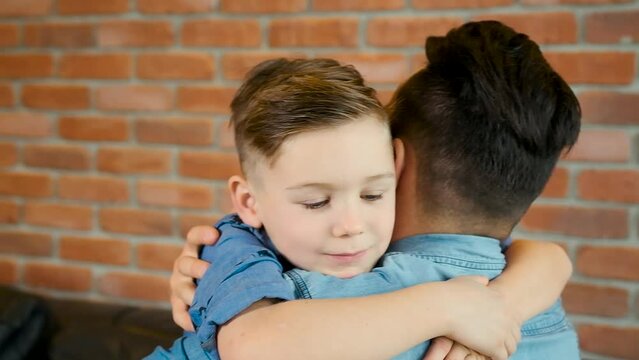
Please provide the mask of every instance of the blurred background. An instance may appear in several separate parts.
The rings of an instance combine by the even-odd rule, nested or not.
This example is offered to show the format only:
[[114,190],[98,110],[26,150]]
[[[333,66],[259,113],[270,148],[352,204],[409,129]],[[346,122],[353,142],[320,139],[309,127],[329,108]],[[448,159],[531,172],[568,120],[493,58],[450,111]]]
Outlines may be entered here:
[[564,294],[564,303],[577,327],[585,359],[639,359],[639,83],[637,79],[639,40],[639,1],[627,0],[106,0],[0,0],[0,284],[47,296],[168,308],[168,275],[190,226],[212,223],[230,209],[224,181],[239,170],[228,125],[229,104],[247,69],[263,60],[276,57],[330,57],[355,66],[377,90],[385,103],[396,86],[424,64],[423,45],[427,35],[441,35],[468,20],[497,19],[529,35],[540,44],[548,60],[576,91],[583,109],[583,128],[578,144],[560,163],[545,191],[518,227],[515,237],[557,242],[567,250],[575,267],[574,275]]

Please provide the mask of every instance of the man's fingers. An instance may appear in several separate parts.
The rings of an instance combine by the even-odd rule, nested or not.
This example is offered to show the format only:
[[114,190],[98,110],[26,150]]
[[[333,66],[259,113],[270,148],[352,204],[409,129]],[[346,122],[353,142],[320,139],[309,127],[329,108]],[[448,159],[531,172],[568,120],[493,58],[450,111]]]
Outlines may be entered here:
[[449,353],[453,345],[453,340],[445,337],[439,337],[432,340],[428,350],[423,360],[444,360],[445,356]]
[[210,265],[208,262],[201,260],[196,257],[181,256],[176,260],[175,265],[179,273],[191,279],[198,279],[202,278]]
[[185,305],[186,309],[192,305],[195,293],[195,284],[190,281],[184,281],[180,282],[176,282],[173,288],[172,298],[175,297],[181,301]]
[[194,331],[194,328],[187,310],[188,306],[180,299],[174,296],[171,296],[172,315],[174,321],[178,326],[187,331]]
[[200,245],[211,245],[215,243],[219,237],[219,233],[216,228],[209,226],[201,225],[191,228],[187,234],[187,239],[186,244],[191,246],[189,248],[194,248],[196,252]]

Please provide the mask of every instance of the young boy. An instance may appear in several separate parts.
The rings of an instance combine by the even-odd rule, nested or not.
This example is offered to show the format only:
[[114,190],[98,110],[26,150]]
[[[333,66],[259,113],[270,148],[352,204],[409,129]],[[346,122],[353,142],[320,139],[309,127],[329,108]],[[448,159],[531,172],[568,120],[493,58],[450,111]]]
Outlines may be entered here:
[[[379,248],[380,238],[374,235],[384,234],[385,228],[381,217],[374,217],[376,213],[367,206],[375,206],[378,201],[382,201],[394,184],[387,185],[382,182],[369,187],[366,179],[378,179],[389,178],[382,167],[376,168],[371,164],[365,163],[367,153],[362,151],[370,151],[373,147],[367,146],[362,150],[366,144],[343,149],[348,151],[338,152],[324,163],[320,161],[316,164],[318,169],[323,169],[325,166],[332,170],[333,162],[344,159],[344,164],[337,171],[329,172],[334,177],[314,173],[314,166],[304,168],[304,174],[320,176],[330,180],[326,181],[301,182],[301,186],[294,185],[287,187],[280,187],[282,194],[278,193],[277,185],[290,180],[288,176],[293,176],[295,167],[287,168],[285,160],[289,161],[293,164],[299,162],[303,165],[303,159],[314,158],[315,154],[311,151],[305,152],[300,150],[299,143],[313,144],[314,137],[306,138],[298,134],[283,143],[282,148],[282,154],[277,155],[275,151],[269,154],[276,154],[275,163],[268,164],[268,169],[280,175],[271,177],[263,176],[268,179],[257,185],[246,183],[241,179],[232,180],[231,183],[236,205],[244,222],[257,228],[263,224],[277,247],[294,264],[308,269],[321,271],[330,274],[345,278],[367,271],[374,262],[367,256],[372,252],[376,254]],[[446,266],[437,267],[438,263],[447,264],[442,254],[437,255],[419,256],[419,253],[412,249],[410,244],[417,242],[413,239],[407,239],[397,243],[397,250],[405,253],[412,254],[417,259],[423,258],[419,261],[405,257],[390,255],[386,257],[383,268],[376,269],[373,273],[361,275],[350,280],[342,280],[335,278],[297,270],[289,273],[289,277],[293,279],[299,296],[309,298],[309,295],[320,296],[326,295],[331,296],[350,296],[384,292],[425,281],[434,280],[428,276],[422,277],[418,274],[413,274],[416,268],[427,273],[427,269],[443,272],[444,278],[449,278],[465,272],[446,271]],[[461,243],[470,249],[465,261],[474,262],[481,265],[475,268],[458,260],[454,261],[455,265],[467,268],[465,273],[482,270],[485,275],[493,277],[497,275],[503,267],[503,259],[495,254],[500,254],[498,244],[494,238],[503,238],[507,236],[515,222],[503,218],[496,223],[499,227],[494,232],[490,230],[478,233],[492,235],[493,239],[485,237],[470,237],[466,235],[463,239],[447,236],[443,236],[419,239],[432,247],[437,248],[445,254],[446,252],[444,245],[448,243],[453,243],[453,249]],[[543,328],[551,335],[558,334],[564,338],[558,340],[559,343],[566,343],[566,346],[556,346],[554,351],[561,351],[557,358],[569,358],[575,354],[569,352],[576,349],[576,343],[570,343],[574,338],[574,334],[563,317],[563,311],[556,305],[541,318],[529,324],[527,331],[532,332],[539,331]],[[306,222],[297,227],[299,232],[291,230],[291,226],[281,225],[277,226],[276,216],[280,216],[280,219],[294,220],[298,214],[290,208],[285,205],[278,207],[278,203],[273,199],[278,195],[286,194],[286,190],[291,190],[288,200],[295,204],[308,207],[308,211],[319,211],[313,215],[314,219],[331,225],[325,227],[317,228],[305,228]],[[352,141],[357,134],[366,134],[368,138],[373,138],[375,133],[373,123],[362,120],[360,115],[360,121],[365,121],[351,124],[354,128],[348,128],[349,125],[341,125],[336,128],[318,132],[323,132],[326,137],[315,142],[316,146],[331,146],[328,137],[338,136],[344,133],[343,141]],[[544,180],[535,184],[534,195],[526,194],[525,207],[527,208],[532,200],[539,192],[547,179],[548,171],[553,166],[560,149],[574,141],[576,134],[566,134],[566,139],[556,139],[561,145],[558,150],[553,148],[548,155],[544,154],[545,159],[538,167],[545,170],[540,177]],[[333,248],[327,247],[321,247],[299,248],[299,244],[306,245],[302,239],[309,234],[303,232],[310,230],[321,240],[322,232],[330,228],[330,238],[341,239],[340,245],[330,245],[334,246],[342,246]],[[231,273],[232,276],[244,273],[248,269],[266,264],[271,266],[273,256],[265,252],[261,254],[258,249],[255,256],[243,264],[240,271]],[[248,319],[249,323],[255,320],[250,318],[253,314],[264,313],[261,308],[253,312],[240,316],[230,322],[228,326],[233,326],[233,323],[247,323],[243,319]],[[195,314],[194,321],[199,326],[201,319],[196,318],[198,313],[202,314],[203,306],[198,301],[198,295],[191,311]],[[509,33],[503,34],[504,29],[498,27],[484,31],[484,35],[512,35]],[[406,341],[400,349],[405,349],[417,342],[435,336],[432,332],[426,337]],[[222,278],[218,288],[219,294],[213,295],[213,299],[225,297],[226,292],[222,291],[226,278]],[[474,341],[471,339],[464,339],[460,333],[446,331],[444,327],[442,334],[456,336],[463,342],[467,340]],[[401,145],[397,145],[397,163],[401,165],[403,152]],[[421,326],[437,324],[437,317],[431,315],[427,322],[423,322]],[[383,358],[395,354],[396,352],[383,353],[373,352],[377,356]],[[289,299],[284,296],[276,294],[274,295],[263,295],[262,297]],[[256,238],[262,238],[268,247],[268,239],[258,232],[254,234]],[[512,199],[502,198],[507,203],[501,204],[505,207],[512,206]],[[463,32],[461,28],[457,34],[448,34],[454,40],[455,35],[470,31],[467,26]],[[263,195],[259,195],[259,186],[263,186],[262,190],[276,190],[274,195],[269,191],[264,191]],[[436,309],[447,310],[443,308],[437,308],[443,301],[429,303]],[[512,41],[517,46],[521,42],[529,46],[524,40],[528,41],[527,38],[519,38],[518,42]],[[224,268],[220,263],[223,258],[213,259],[217,270],[218,265]],[[413,301],[405,302],[406,306],[425,304]],[[211,313],[213,323],[222,325],[225,321],[219,322]],[[220,350],[222,350],[222,341],[224,329],[220,333]],[[403,88],[408,89],[413,85],[410,80]],[[409,150],[406,159],[415,159]],[[513,346],[510,344],[504,347],[509,348],[509,353],[513,352]],[[349,171],[348,176],[341,177],[337,175]],[[297,258],[297,251],[310,256],[301,256]],[[222,238],[220,247],[224,241],[224,229],[222,228]],[[360,157],[349,157],[351,151]],[[493,355],[498,358],[504,355],[497,352]],[[569,116],[565,123],[576,120]],[[415,320],[420,323],[418,314],[414,314]],[[370,155],[376,155],[385,160],[382,153]],[[276,239],[275,233],[279,233],[281,241]],[[431,57],[429,52],[429,59],[432,64],[436,63]],[[455,303],[454,298],[447,298],[446,300]],[[244,348],[253,346],[255,344],[250,342]],[[362,205],[366,202],[371,202],[375,205]],[[406,148],[414,151],[414,144],[411,146]],[[247,303],[252,303],[259,299],[251,299]],[[570,102],[575,96],[565,98]],[[397,97],[395,102],[400,107],[406,104],[397,103]],[[354,201],[355,195],[358,195],[360,200]],[[261,164],[265,166],[265,159],[261,159]],[[515,212],[520,212],[521,208],[514,208]],[[215,345],[213,341],[204,346]],[[458,207],[458,203],[453,203],[453,208]],[[354,284],[356,289],[347,289]],[[365,332],[366,328],[360,327],[361,332]],[[284,307],[278,305],[270,308],[280,308]],[[365,348],[357,352],[360,356]],[[210,314],[210,308],[203,313]],[[283,241],[289,236],[290,242]],[[507,36],[508,40],[512,40],[513,36]],[[362,161],[369,166],[361,166]],[[250,170],[246,174],[251,179]],[[230,347],[238,350],[243,347]],[[492,259],[491,262],[486,263],[486,259]],[[293,144],[287,147],[289,140]],[[410,101],[410,96],[403,95]],[[368,176],[362,176],[369,173],[374,175]],[[484,27],[488,25],[481,25],[479,30]],[[547,145],[555,147],[555,143]],[[270,287],[277,289],[279,285]],[[309,285],[317,287],[309,289]],[[431,292],[438,288],[430,288]],[[547,73],[549,68],[543,68]],[[467,202],[466,206],[474,204]],[[271,208],[277,210],[271,213]],[[561,78],[557,84],[561,85]],[[497,196],[501,189],[497,189]],[[426,250],[420,248],[421,253]],[[370,358],[365,355],[361,358]],[[203,259],[208,257],[203,254]],[[472,31],[478,31],[475,27]],[[401,88],[398,97],[402,93]],[[547,119],[539,119],[544,122]],[[437,316],[440,312],[434,312]],[[420,349],[422,354],[424,347]],[[578,129],[578,117],[577,120],[577,131]],[[286,287],[281,285],[282,290]],[[256,333],[261,332],[258,328]],[[420,352],[416,351],[413,356]],[[369,127],[365,129],[364,124]],[[519,135],[524,137],[525,133]],[[299,140],[297,145],[295,139]],[[287,254],[288,250],[292,255]],[[279,280],[274,277],[274,281]],[[202,327],[198,331],[199,335]],[[358,203],[361,199],[362,204]],[[492,31],[496,29],[500,31]],[[367,171],[359,171],[365,169]]]

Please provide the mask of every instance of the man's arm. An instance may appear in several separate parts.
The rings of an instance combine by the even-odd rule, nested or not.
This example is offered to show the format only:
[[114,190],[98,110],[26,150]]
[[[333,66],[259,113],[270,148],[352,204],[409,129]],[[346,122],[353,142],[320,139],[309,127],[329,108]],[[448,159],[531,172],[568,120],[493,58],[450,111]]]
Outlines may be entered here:
[[489,286],[501,293],[511,311],[522,323],[551,306],[560,296],[572,273],[572,265],[568,256],[562,248],[554,243],[528,240],[515,240],[505,253],[507,262],[507,266],[502,274],[491,282]]

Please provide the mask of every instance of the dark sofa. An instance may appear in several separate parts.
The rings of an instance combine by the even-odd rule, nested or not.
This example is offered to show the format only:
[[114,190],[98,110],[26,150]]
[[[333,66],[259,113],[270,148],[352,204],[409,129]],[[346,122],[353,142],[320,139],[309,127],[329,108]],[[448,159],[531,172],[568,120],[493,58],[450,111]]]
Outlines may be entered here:
[[181,330],[173,322],[169,310],[147,309],[131,306],[72,300],[65,300],[39,297],[8,287],[0,287],[0,360],[29,359],[73,360],[88,359],[139,359],[148,354],[158,345],[167,347],[181,334]]

